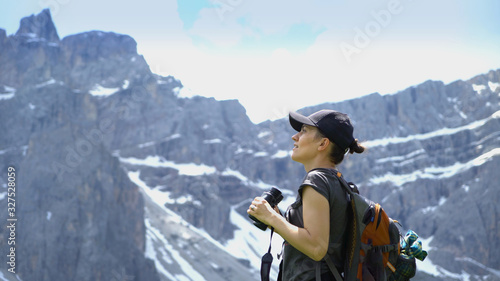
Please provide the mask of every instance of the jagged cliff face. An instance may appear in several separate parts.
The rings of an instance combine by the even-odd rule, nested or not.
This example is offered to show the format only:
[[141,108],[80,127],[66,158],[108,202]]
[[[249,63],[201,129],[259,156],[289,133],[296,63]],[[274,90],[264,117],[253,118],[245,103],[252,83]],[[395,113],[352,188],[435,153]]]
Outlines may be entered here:
[[[151,73],[142,56],[137,54],[135,41],[129,36],[96,31],[70,36],[59,40],[47,9],[38,15],[23,19],[19,30],[15,35],[7,37],[4,30],[0,31],[0,125],[3,132],[0,136],[0,160],[3,170],[12,165],[18,170],[17,215],[20,219],[16,229],[17,252],[16,271],[22,280],[159,280],[167,275],[173,279],[192,274],[181,262],[186,247],[176,250],[181,252],[173,265],[168,263],[160,268],[160,276],[154,261],[147,258],[145,254],[155,256],[155,251],[165,252],[164,236],[175,241],[191,235],[207,242],[191,241],[190,246],[201,247],[197,256],[184,263],[193,263],[208,252],[212,254],[211,264],[196,269],[212,280],[232,280],[251,276],[249,268],[206,238],[181,227],[178,220],[174,218],[175,225],[163,225],[168,214],[153,212],[154,206],[150,207],[150,217],[145,221],[146,207],[138,185],[132,181],[118,155],[134,152],[145,156],[150,148],[171,159],[191,159],[214,152],[202,144],[205,137],[220,137],[229,141],[247,138],[252,134],[247,128],[233,129],[233,121],[237,120],[252,125],[241,106],[235,101],[220,102],[206,98],[180,99],[176,96],[182,84],[172,77],[160,77]],[[200,211],[182,213],[196,225],[205,228],[216,237],[230,236],[234,227],[227,223],[229,215],[227,205],[221,206],[213,205],[214,213],[207,214]],[[190,177],[183,178],[174,173],[179,189],[190,184],[194,190],[197,184]],[[223,131],[212,131],[203,129],[222,118],[227,124]],[[225,165],[223,156],[208,163],[221,167]],[[1,240],[0,249],[7,254],[10,247],[6,240]],[[7,190],[7,180],[1,177],[2,192]],[[157,234],[157,229],[171,229],[169,233]],[[9,237],[8,229],[0,229],[3,237]],[[209,187],[205,196],[212,199],[214,195]],[[2,202],[7,206],[6,193],[2,193]],[[179,246],[175,242],[169,253]],[[173,173],[169,169],[163,176]],[[0,217],[7,219],[6,212]],[[251,192],[242,190],[248,196]],[[197,144],[200,149],[192,149]]]
[[[135,81],[138,71],[148,75],[146,63],[135,53],[135,42],[129,37],[112,34],[92,33],[79,35],[59,40],[47,10],[38,15],[23,19],[19,31],[14,35],[0,40],[0,111],[2,133],[0,137],[2,171],[12,164],[17,169],[16,214],[19,219],[16,230],[16,271],[23,280],[122,280],[115,278],[128,276],[138,280],[159,280],[153,261],[144,258],[145,243],[144,202],[137,186],[130,182],[119,161],[111,155],[106,136],[113,132],[112,120],[99,119],[97,103],[86,93],[99,83],[109,87],[113,85],[114,78],[106,79],[112,73]],[[85,48],[85,40],[77,37],[97,37],[101,35],[106,38],[91,48]],[[106,69],[96,70],[99,59],[101,64],[119,69],[133,69],[121,73]],[[5,253],[10,247],[3,238],[0,247]],[[4,228],[0,231],[4,237],[9,234]],[[130,60],[135,55],[137,62]],[[5,211],[1,216],[6,219]],[[84,49],[75,48],[75,44]]]
[[[238,101],[218,101],[204,97],[179,98],[177,94],[183,85],[173,77],[162,77],[152,74],[142,56],[137,54],[135,41],[130,36],[94,31],[59,39],[47,9],[38,15],[22,19],[19,31],[11,37],[0,29],[0,160],[4,172],[10,164],[18,168],[17,213],[19,219],[17,231],[17,273],[22,280],[204,280],[258,280],[258,259],[267,249],[268,237],[252,226],[245,213],[250,200],[272,185],[278,186],[291,201],[304,173],[303,167],[289,159],[292,130],[286,119],[252,124]],[[405,228],[412,228],[424,238],[430,256],[416,277],[420,280],[484,280],[499,280],[498,267],[500,256],[493,246],[500,241],[500,220],[498,179],[500,131],[500,69],[465,81],[457,81],[448,85],[433,80],[386,97],[376,94],[353,100],[302,109],[304,115],[326,107],[350,114],[354,124],[356,137],[369,147],[366,153],[347,157],[340,169],[348,180],[356,182],[363,194],[382,204],[391,217],[400,220]],[[8,246],[3,238],[0,242],[0,252],[7,253]],[[7,182],[2,176],[0,183],[5,190]],[[7,205],[7,196],[3,192],[2,205]],[[0,232],[7,238],[8,229],[2,228]],[[0,213],[0,219],[7,220],[7,213]]]

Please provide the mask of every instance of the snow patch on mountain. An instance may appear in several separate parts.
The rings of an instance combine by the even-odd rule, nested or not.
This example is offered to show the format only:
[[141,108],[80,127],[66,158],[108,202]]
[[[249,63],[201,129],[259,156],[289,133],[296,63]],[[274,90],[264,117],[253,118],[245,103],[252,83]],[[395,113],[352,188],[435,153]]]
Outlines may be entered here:
[[131,157],[129,158],[120,158],[121,162],[134,165],[140,165],[144,166],[155,167],[172,168],[178,170],[180,175],[197,176],[207,174],[212,174],[216,172],[216,167],[206,166],[208,165],[189,163],[185,164],[181,164],[166,160],[162,157],[158,156],[148,156],[144,159],[140,159]]
[[112,95],[118,92],[122,88],[106,88],[98,84],[96,84],[89,92],[92,96],[101,97],[107,97]]
[[470,161],[463,163],[458,162],[451,166],[435,167],[433,166],[417,170],[411,173],[396,175],[390,172],[384,175],[372,178],[369,182],[372,184],[379,184],[389,182],[396,186],[402,187],[404,184],[421,179],[438,179],[449,178],[456,175],[456,174],[464,172],[474,167],[480,166],[495,157],[500,156],[500,148],[495,148],[488,152],[481,155]]
[[500,118],[500,110],[490,116],[484,119],[476,121],[466,125],[454,128],[444,128],[427,133],[421,134],[417,134],[404,137],[400,137],[386,138],[367,141],[363,143],[365,145],[370,148],[373,148],[379,146],[386,146],[392,144],[396,144],[430,139],[436,137],[448,135],[452,135],[462,131],[469,130],[473,130],[478,128],[484,125],[491,120]]
[[3,100],[7,100],[13,98],[15,96],[16,90],[15,88],[4,85],[3,88],[4,89],[1,93],[0,91],[0,101]]

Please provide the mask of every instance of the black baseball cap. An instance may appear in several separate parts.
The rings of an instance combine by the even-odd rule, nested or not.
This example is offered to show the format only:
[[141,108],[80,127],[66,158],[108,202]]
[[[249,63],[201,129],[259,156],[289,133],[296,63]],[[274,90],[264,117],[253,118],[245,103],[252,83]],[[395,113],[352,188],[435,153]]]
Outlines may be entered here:
[[296,131],[300,131],[304,124],[318,128],[328,139],[338,145],[342,150],[347,150],[354,140],[353,133],[354,129],[347,114],[342,113],[334,110],[321,110],[306,117],[296,112],[290,112],[289,117],[290,124]]

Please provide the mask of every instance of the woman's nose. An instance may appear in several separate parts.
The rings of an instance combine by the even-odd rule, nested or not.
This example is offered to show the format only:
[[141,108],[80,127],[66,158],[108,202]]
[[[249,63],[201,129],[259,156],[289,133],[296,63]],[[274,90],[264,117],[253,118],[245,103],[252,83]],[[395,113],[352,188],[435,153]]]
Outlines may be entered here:
[[292,140],[297,141],[298,141],[298,137],[299,133],[296,133],[296,134],[292,136]]

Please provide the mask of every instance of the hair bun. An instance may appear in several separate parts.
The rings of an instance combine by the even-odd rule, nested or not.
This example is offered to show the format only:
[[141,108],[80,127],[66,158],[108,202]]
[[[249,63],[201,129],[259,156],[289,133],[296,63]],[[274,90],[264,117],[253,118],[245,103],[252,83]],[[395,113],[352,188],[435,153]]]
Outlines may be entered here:
[[361,153],[364,152],[365,148],[364,146],[358,143],[358,139],[354,139],[354,140],[349,147],[349,153],[352,154],[355,152],[357,153]]

